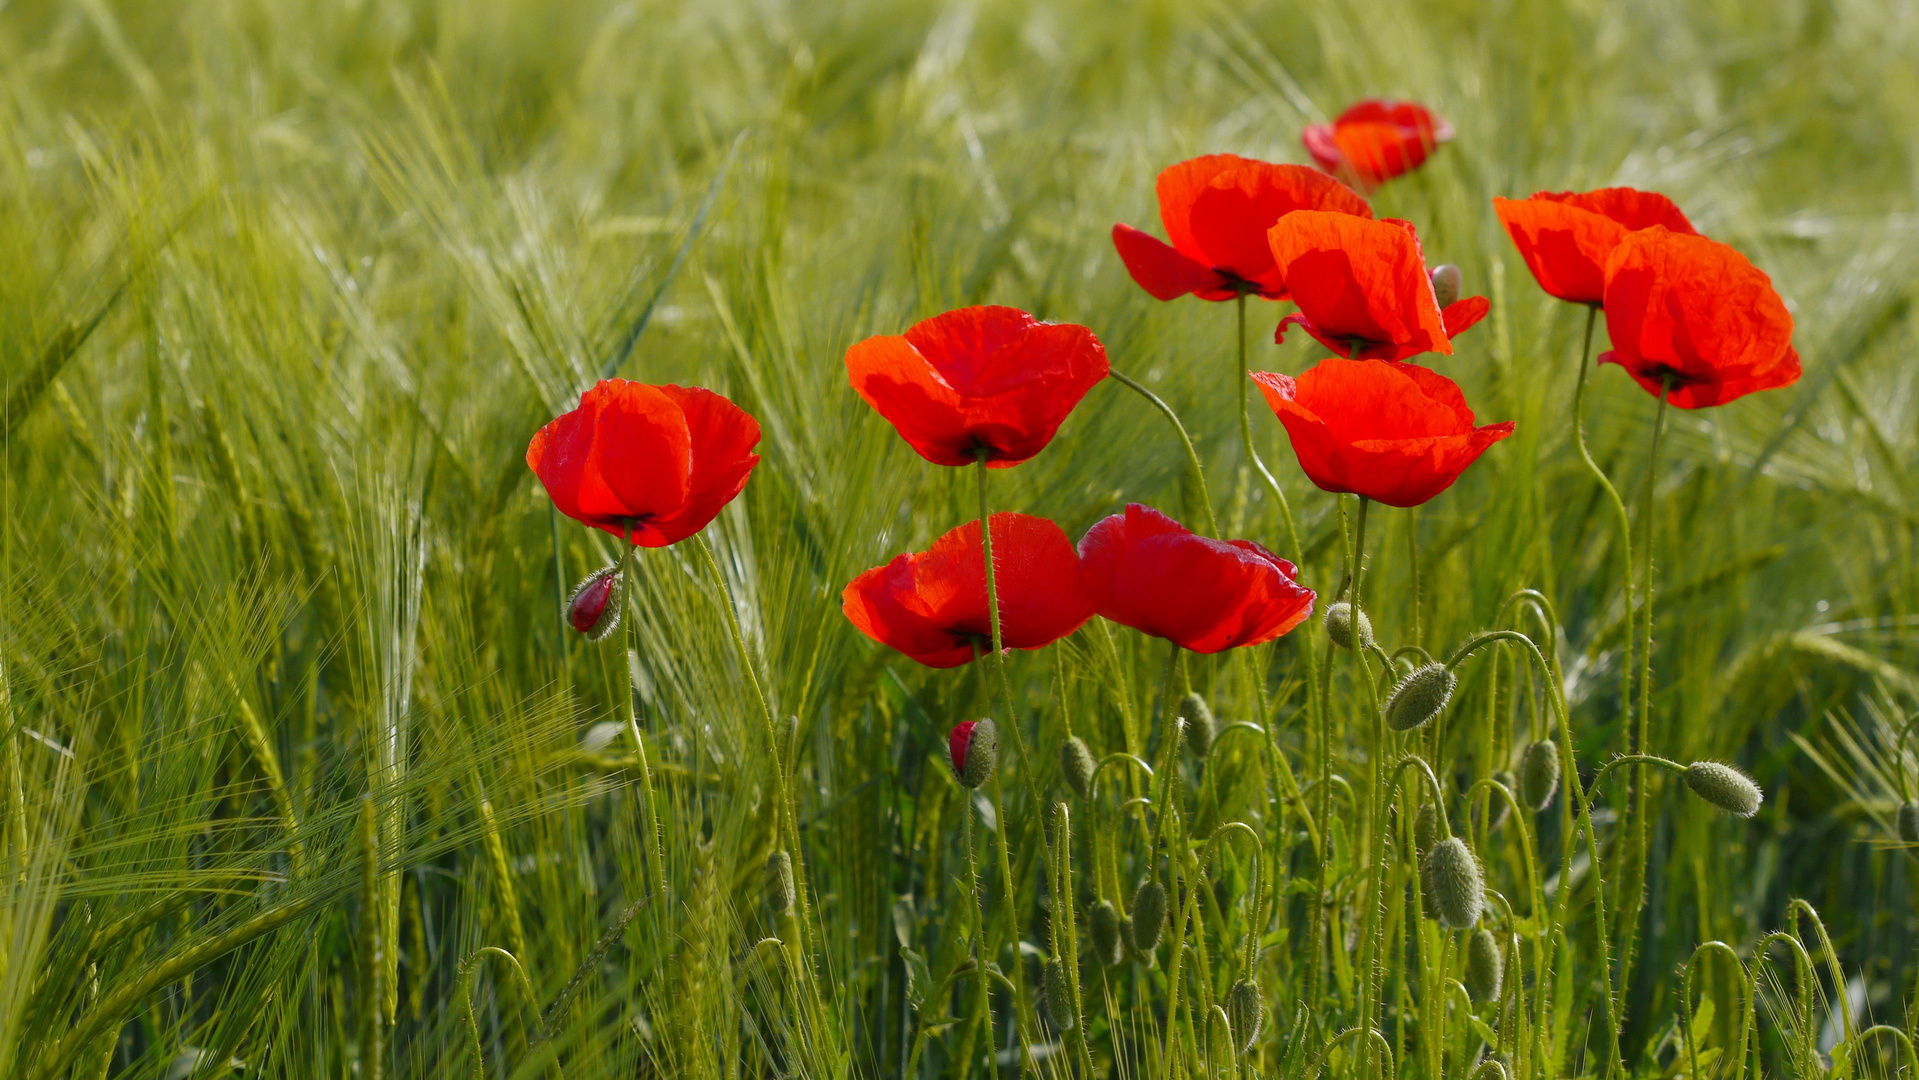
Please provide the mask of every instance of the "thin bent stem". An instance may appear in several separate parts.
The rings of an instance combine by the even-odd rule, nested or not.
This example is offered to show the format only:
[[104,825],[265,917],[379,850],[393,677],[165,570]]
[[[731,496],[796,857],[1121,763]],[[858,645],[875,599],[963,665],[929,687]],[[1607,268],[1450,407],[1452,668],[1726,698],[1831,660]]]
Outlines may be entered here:
[[1108,368],[1111,376],[1143,397],[1163,414],[1173,425],[1180,439],[1194,478],[1201,509],[1205,516],[1209,535],[1218,537],[1219,533],[1200,459],[1186,429],[1172,408],[1162,399],[1145,386],[1117,370]]
[[[1599,308],[1589,307],[1582,347],[1582,352],[1573,406],[1575,442],[1581,459],[1606,493],[1618,519],[1625,574],[1626,608],[1629,619],[1634,611],[1635,590],[1630,518],[1617,488],[1592,456],[1586,443],[1583,422],[1583,401],[1589,372],[1592,339]],[[1621,708],[1626,711],[1625,721],[1631,721],[1631,683],[1633,668],[1633,637],[1628,633],[1627,653],[1621,667]]]
[[1290,556],[1297,563],[1304,563],[1304,553],[1289,502],[1278,482],[1256,451],[1250,427],[1247,385],[1251,375],[1246,361],[1246,295],[1242,292],[1237,298],[1237,324],[1238,356],[1235,376],[1243,447],[1248,458],[1262,478],[1278,505],[1287,535]]

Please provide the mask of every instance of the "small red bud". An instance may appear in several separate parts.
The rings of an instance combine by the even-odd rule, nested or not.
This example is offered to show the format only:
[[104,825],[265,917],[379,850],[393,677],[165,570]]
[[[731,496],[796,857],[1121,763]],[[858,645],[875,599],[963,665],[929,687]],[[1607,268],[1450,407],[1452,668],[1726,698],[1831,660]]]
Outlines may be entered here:
[[619,625],[622,590],[620,568],[616,563],[595,572],[577,586],[567,603],[566,613],[569,624],[591,642],[601,641]]
[[970,788],[977,788],[991,778],[998,762],[997,731],[991,718],[978,721],[962,722],[954,726],[949,737],[949,750],[953,769],[962,784]]

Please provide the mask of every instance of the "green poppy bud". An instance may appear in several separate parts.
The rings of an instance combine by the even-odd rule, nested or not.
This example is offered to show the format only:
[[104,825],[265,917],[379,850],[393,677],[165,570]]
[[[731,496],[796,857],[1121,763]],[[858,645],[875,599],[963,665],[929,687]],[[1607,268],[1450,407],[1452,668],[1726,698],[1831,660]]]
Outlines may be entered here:
[[1240,979],[1232,985],[1226,996],[1224,1009],[1232,1042],[1237,1054],[1244,1055],[1251,1050],[1259,1034],[1264,1018],[1264,1005],[1256,985],[1248,979]]
[[1444,926],[1462,930],[1473,928],[1479,920],[1484,906],[1483,880],[1477,860],[1464,841],[1457,837],[1447,837],[1434,844],[1422,862],[1422,889],[1430,911]]
[[978,788],[990,779],[996,770],[998,762],[997,729],[993,720],[988,718],[975,722],[962,722],[953,728],[949,738],[949,748],[952,766],[960,782],[968,788]]
[[1686,783],[1697,796],[1737,817],[1750,818],[1756,814],[1763,800],[1763,791],[1753,780],[1734,767],[1716,762],[1700,761],[1688,766],[1684,775]]
[[1432,270],[1430,276],[1438,305],[1442,309],[1456,302],[1459,298],[1463,284],[1463,278],[1460,268],[1453,264],[1442,264]]
[[1897,809],[1897,832],[1903,842],[1909,844],[1919,844],[1919,802],[1906,802]]
[[1116,907],[1110,900],[1100,899],[1091,906],[1088,915],[1089,934],[1094,958],[1103,966],[1110,967],[1119,964],[1123,959],[1123,951],[1121,917]]
[[1436,807],[1430,803],[1423,803],[1415,816],[1414,825],[1414,836],[1415,850],[1422,859],[1438,839],[1438,816]]
[[1179,703],[1179,715],[1187,724],[1186,735],[1189,744],[1197,755],[1203,759],[1208,756],[1219,731],[1219,723],[1205,700],[1196,693],[1188,693],[1182,697]]
[[1481,928],[1474,933],[1469,941],[1466,960],[1465,985],[1473,1000],[1481,1004],[1489,1004],[1498,1000],[1503,983],[1504,967],[1502,954],[1496,937],[1489,929]]
[[1092,783],[1096,767],[1094,758],[1086,743],[1077,736],[1071,736],[1061,744],[1060,756],[1062,773],[1069,788],[1082,799],[1091,799]]
[[1561,765],[1558,747],[1551,740],[1539,740],[1528,745],[1522,756],[1520,771],[1520,788],[1517,793],[1522,803],[1536,811],[1544,811],[1550,804],[1559,786]]
[[764,890],[768,910],[776,915],[784,914],[795,906],[796,888],[791,856],[784,850],[776,850],[768,857],[765,867]]
[[1340,601],[1329,606],[1324,617],[1325,629],[1329,640],[1336,646],[1350,651],[1355,647],[1355,621],[1357,625],[1357,644],[1359,648],[1370,648],[1374,642],[1373,631],[1370,620],[1362,609],[1356,612],[1350,602]]
[[619,565],[613,564],[596,571],[581,582],[569,596],[566,606],[566,617],[570,626],[591,642],[602,641],[619,626],[624,587]]
[[1394,688],[1385,706],[1385,717],[1388,727],[1396,731],[1409,731],[1421,726],[1438,716],[1448,703],[1457,683],[1457,677],[1444,665],[1434,663],[1421,666],[1404,676]]
[[1140,954],[1151,954],[1159,943],[1167,915],[1168,897],[1165,888],[1156,881],[1148,879],[1140,883],[1133,898],[1130,911],[1132,943]]
[[[1497,793],[1492,793],[1489,802],[1490,821],[1488,827],[1488,832],[1498,829],[1511,814],[1511,806],[1507,799]],[[1518,788],[1518,779],[1510,770],[1499,770],[1491,777],[1508,791],[1517,793]]]
[[1071,988],[1066,969],[1061,957],[1053,957],[1045,963],[1041,992],[1041,1004],[1047,1020],[1055,1030],[1063,1032],[1072,1030],[1076,1026],[1077,1018],[1072,1002]]

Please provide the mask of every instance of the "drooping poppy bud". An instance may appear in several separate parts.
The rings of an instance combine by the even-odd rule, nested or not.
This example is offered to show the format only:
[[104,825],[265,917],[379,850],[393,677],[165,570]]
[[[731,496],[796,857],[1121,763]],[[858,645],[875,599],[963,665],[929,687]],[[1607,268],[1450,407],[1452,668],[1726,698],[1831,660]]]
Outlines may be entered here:
[[1414,819],[1414,838],[1415,852],[1422,858],[1426,855],[1437,840],[1439,827],[1437,808],[1431,803],[1422,803]]
[[1070,981],[1063,960],[1056,956],[1046,961],[1044,968],[1040,1000],[1048,1022],[1057,1032],[1071,1031],[1076,1026],[1077,1018],[1072,1002]]
[[1551,802],[1557,790],[1561,775],[1561,762],[1558,748],[1550,739],[1542,739],[1528,745],[1521,759],[1519,797],[1523,804],[1537,811],[1544,811]]
[[1370,649],[1374,642],[1373,629],[1369,618],[1362,609],[1355,609],[1349,601],[1339,601],[1329,606],[1324,619],[1325,629],[1329,640],[1337,647],[1351,651],[1355,648],[1355,624],[1357,628],[1357,646],[1362,649]]
[[992,778],[998,763],[997,727],[992,719],[985,718],[978,721],[965,721],[954,726],[949,737],[949,748],[953,769],[960,782],[968,788],[978,788]]
[[1447,121],[1421,104],[1387,99],[1368,99],[1352,105],[1329,124],[1308,125],[1302,131],[1301,141],[1320,167],[1364,192],[1422,165],[1438,146],[1453,139],[1453,130]]
[[1702,799],[1738,817],[1751,818],[1757,813],[1763,801],[1763,791],[1752,779],[1736,768],[1725,764],[1707,761],[1697,761],[1688,766],[1683,777],[1687,786]]
[[1475,932],[1469,940],[1464,983],[1473,1000],[1483,1005],[1495,1002],[1499,999],[1503,983],[1504,967],[1502,953],[1495,935],[1489,929],[1481,928]]
[[1062,774],[1068,786],[1082,799],[1090,799],[1092,794],[1092,784],[1096,766],[1092,753],[1085,742],[1077,736],[1071,736],[1062,743],[1060,753]]
[[1394,688],[1385,706],[1385,719],[1388,727],[1396,731],[1408,731],[1419,727],[1437,717],[1449,702],[1458,681],[1454,673],[1442,664],[1430,663],[1417,668],[1402,678]]
[[1463,274],[1456,264],[1443,264],[1432,269],[1430,276],[1438,306],[1443,309],[1456,302],[1463,287]]
[[796,897],[795,878],[790,854],[784,850],[777,850],[769,855],[765,868],[765,897],[768,910],[777,916],[794,908]]
[[624,586],[619,564],[604,567],[586,578],[575,588],[568,600],[566,610],[569,625],[591,642],[601,641],[614,631],[620,623]]
[[[1489,817],[1488,832],[1497,830],[1511,814],[1511,805],[1504,797],[1496,794],[1489,800]],[[1510,770],[1500,770],[1492,774],[1492,779],[1502,785],[1507,791],[1517,793],[1519,780]]]
[[1479,920],[1484,908],[1483,878],[1477,860],[1462,838],[1448,837],[1435,843],[1422,861],[1422,889],[1430,913],[1446,926],[1461,930],[1472,929]]
[[1186,738],[1197,756],[1203,759],[1210,755],[1210,751],[1219,734],[1220,724],[1205,699],[1196,693],[1186,693],[1179,702],[1179,717],[1186,722]]
[[1919,802],[1907,802],[1898,807],[1896,824],[1899,837],[1906,844],[1919,844]]
[[1109,900],[1099,899],[1090,907],[1088,915],[1089,937],[1095,959],[1103,966],[1110,967],[1119,964],[1123,958],[1123,949],[1121,917],[1115,905]]
[[1165,888],[1155,880],[1147,879],[1140,883],[1133,898],[1130,913],[1132,942],[1136,951],[1142,954],[1151,954],[1159,943],[1168,912],[1168,897]]
[[1257,987],[1251,980],[1242,978],[1233,984],[1226,995],[1225,1008],[1230,1036],[1236,1053],[1242,1056],[1251,1050],[1256,1041],[1263,1023],[1265,1008]]

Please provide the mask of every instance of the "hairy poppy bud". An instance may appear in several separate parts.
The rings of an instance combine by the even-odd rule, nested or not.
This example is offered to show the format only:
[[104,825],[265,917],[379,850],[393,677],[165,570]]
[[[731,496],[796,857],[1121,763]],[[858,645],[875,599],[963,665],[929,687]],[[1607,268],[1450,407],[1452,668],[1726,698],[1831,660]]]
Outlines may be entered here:
[[[1374,640],[1370,620],[1363,610],[1356,610],[1350,602],[1341,601],[1328,606],[1324,619],[1325,629],[1329,640],[1339,648],[1351,650],[1357,647],[1363,649],[1371,647]],[[1355,642],[1355,623],[1357,627],[1357,642]]]
[[1700,761],[1688,766],[1684,776],[1686,784],[1702,799],[1730,813],[1743,818],[1750,818],[1756,814],[1763,800],[1763,791],[1753,780],[1734,767],[1716,762]]
[[1919,844],[1919,802],[1906,802],[1898,808],[1896,819],[1897,831],[1900,839],[1907,844]]
[[566,617],[572,628],[585,636],[590,643],[605,639],[619,625],[624,587],[619,565],[613,564],[600,569],[582,581],[571,594],[566,604]]
[[1061,958],[1056,956],[1045,963],[1041,992],[1041,1003],[1047,1020],[1055,1030],[1063,1032],[1073,1029],[1078,1021],[1072,1003],[1071,988],[1065,966]]
[[769,856],[765,866],[765,877],[764,888],[767,907],[774,915],[783,914],[794,907],[796,895],[795,879],[790,854],[784,850],[776,850]]
[[1504,970],[1503,959],[1497,939],[1489,929],[1481,928],[1474,933],[1468,943],[1464,984],[1475,1002],[1486,1004],[1497,1001],[1502,987]]
[[1179,717],[1186,722],[1186,737],[1194,752],[1202,759],[1208,756],[1211,748],[1219,733],[1219,723],[1205,700],[1198,693],[1188,693],[1181,698],[1179,704]]
[[1071,736],[1061,744],[1060,756],[1062,773],[1069,787],[1082,799],[1090,799],[1096,763],[1086,743],[1078,736]]
[[[1489,801],[1489,816],[1488,832],[1498,829],[1511,813],[1511,806],[1505,798],[1496,794]],[[1517,793],[1518,779],[1510,770],[1499,770],[1492,775],[1492,779],[1509,791]]]
[[1408,731],[1419,727],[1435,718],[1446,707],[1458,680],[1451,670],[1440,664],[1432,663],[1417,668],[1402,678],[1394,688],[1385,706],[1385,719],[1388,726],[1395,731]]
[[1522,803],[1536,811],[1543,811],[1550,805],[1559,785],[1561,764],[1558,749],[1551,740],[1539,740],[1528,745],[1522,757],[1520,772],[1520,788],[1518,794]]
[[1438,306],[1443,309],[1456,302],[1462,290],[1463,279],[1460,268],[1453,264],[1443,264],[1432,269],[1430,276]]
[[1130,911],[1132,943],[1140,954],[1151,954],[1159,943],[1168,910],[1168,897],[1165,888],[1156,881],[1149,879],[1141,882],[1133,898]]
[[1438,817],[1436,807],[1430,803],[1423,803],[1414,819],[1414,835],[1415,851],[1423,858],[1438,838]]
[[949,748],[953,769],[960,782],[968,788],[978,788],[990,779],[996,770],[998,760],[997,729],[993,720],[986,718],[976,722],[969,721],[954,725],[949,738]]
[[1484,905],[1483,879],[1476,859],[1463,840],[1457,837],[1447,837],[1434,844],[1422,861],[1422,888],[1431,913],[1444,925],[1456,929],[1470,929],[1479,921]]
[[1237,1054],[1243,1055],[1250,1051],[1258,1036],[1264,1019],[1264,1005],[1256,985],[1248,979],[1240,979],[1232,985],[1226,996],[1225,1007],[1231,1039]]
[[1089,934],[1095,959],[1103,966],[1109,967],[1119,964],[1123,958],[1123,947],[1121,937],[1121,917],[1112,901],[1101,899],[1092,904],[1088,914]]

